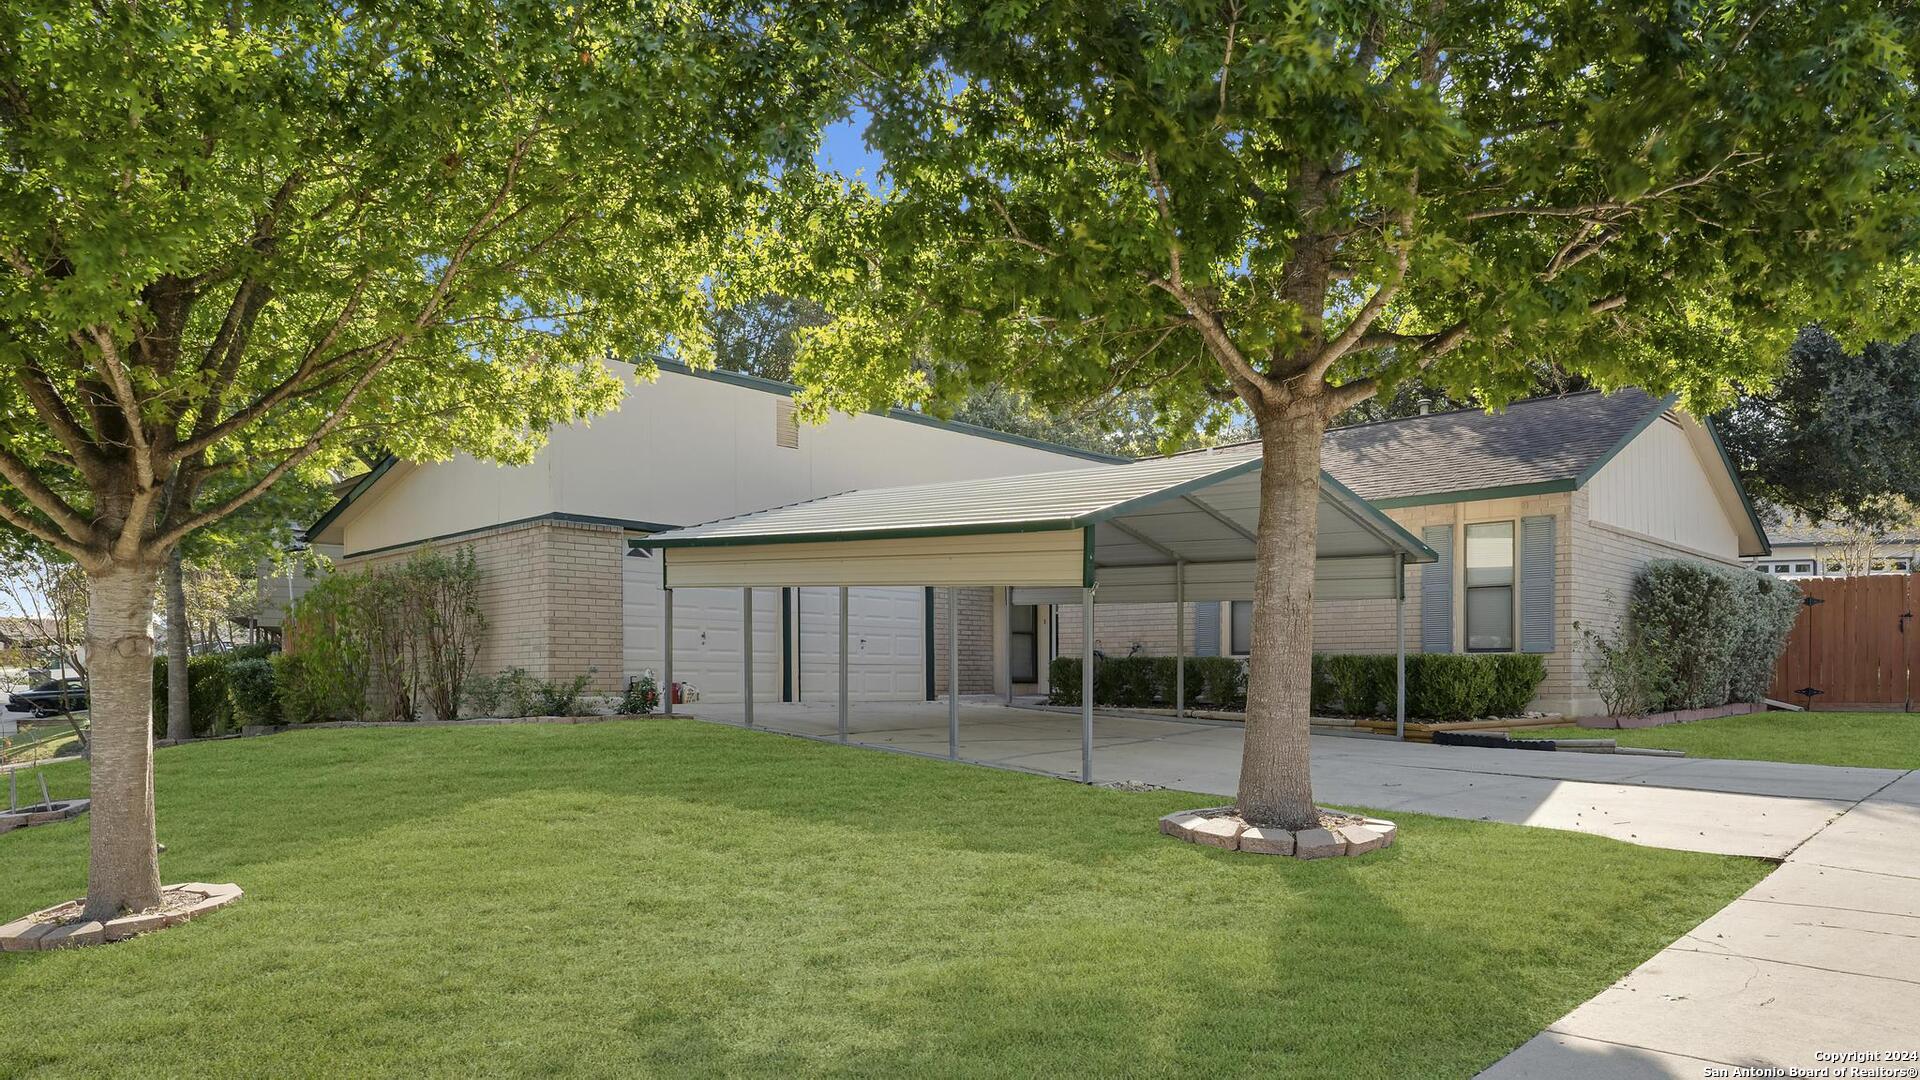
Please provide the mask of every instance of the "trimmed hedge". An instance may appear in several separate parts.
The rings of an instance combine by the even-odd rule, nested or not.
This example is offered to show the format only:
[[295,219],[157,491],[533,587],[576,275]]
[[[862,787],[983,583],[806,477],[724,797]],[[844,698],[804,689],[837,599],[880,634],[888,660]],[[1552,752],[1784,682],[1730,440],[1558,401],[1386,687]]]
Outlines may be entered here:
[[[189,706],[192,734],[197,738],[228,732],[235,726],[229,692],[229,676],[231,665],[241,661],[265,659],[271,652],[271,645],[259,644],[239,647],[227,652],[188,657]],[[165,738],[167,725],[167,700],[168,668],[166,656],[155,656],[153,662],[152,693],[152,720],[155,738]]]
[[1760,701],[1771,682],[1773,669],[1793,625],[1800,598],[1797,585],[1754,571],[1687,560],[1661,560],[1648,563],[1635,579],[1626,619],[1636,643],[1648,652],[1658,673],[1655,711],[1713,707],[1733,701]]
[[[1521,714],[1547,674],[1542,656],[1529,654],[1408,654],[1407,659],[1408,715],[1421,719],[1450,721]],[[1338,712],[1361,716],[1392,715],[1396,683],[1393,654],[1315,654],[1312,672],[1312,709],[1316,714]],[[1095,704],[1123,708],[1171,707],[1174,697],[1172,657],[1133,657],[1099,659],[1095,672]],[[1245,663],[1229,657],[1188,657],[1187,673],[1188,703],[1232,711],[1245,708]],[[1080,660],[1063,656],[1052,661],[1050,704],[1072,706],[1080,704]]]

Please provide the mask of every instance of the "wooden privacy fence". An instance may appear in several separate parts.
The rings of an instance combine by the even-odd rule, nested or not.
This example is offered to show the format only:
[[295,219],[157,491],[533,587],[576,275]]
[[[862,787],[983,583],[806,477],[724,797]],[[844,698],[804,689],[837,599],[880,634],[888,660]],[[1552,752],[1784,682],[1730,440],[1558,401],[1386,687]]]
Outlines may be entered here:
[[1911,710],[1916,669],[1920,669],[1920,627],[1914,627],[1915,603],[1920,597],[1913,574],[1797,579],[1805,599],[1776,670],[1769,697],[1819,710],[1850,708]]

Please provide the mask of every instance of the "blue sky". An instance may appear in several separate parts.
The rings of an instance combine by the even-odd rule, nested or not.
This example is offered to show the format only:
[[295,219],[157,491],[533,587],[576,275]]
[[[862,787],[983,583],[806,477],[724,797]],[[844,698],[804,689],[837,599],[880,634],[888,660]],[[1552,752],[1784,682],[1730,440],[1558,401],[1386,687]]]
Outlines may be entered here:
[[849,177],[858,174],[861,179],[871,184],[883,158],[865,144],[862,134],[869,117],[862,111],[857,111],[849,118],[829,125],[823,133],[822,145],[814,160],[820,168],[837,172]]

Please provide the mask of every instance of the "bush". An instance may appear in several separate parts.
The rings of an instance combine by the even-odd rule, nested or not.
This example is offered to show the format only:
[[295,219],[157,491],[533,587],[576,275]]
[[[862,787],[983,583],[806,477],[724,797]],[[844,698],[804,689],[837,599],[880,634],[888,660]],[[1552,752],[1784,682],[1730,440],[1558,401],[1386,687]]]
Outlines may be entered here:
[[1642,715],[1652,709],[1661,697],[1665,666],[1645,641],[1628,627],[1616,627],[1611,634],[1602,634],[1576,622],[1574,626],[1584,642],[1586,654],[1585,663],[1589,685],[1600,697],[1609,716],[1626,717]]
[[595,669],[591,668],[563,684],[547,680],[539,680],[536,693],[539,716],[572,716],[585,715],[590,711],[583,707],[581,699]]
[[[1176,699],[1174,657],[1134,656],[1097,659],[1095,671],[1095,704],[1104,707],[1130,708],[1171,707]],[[1245,707],[1245,662],[1231,657],[1188,657],[1186,671],[1187,705],[1201,704],[1229,710]],[[1049,704],[1075,707],[1081,703],[1081,664],[1078,657],[1057,657],[1049,665],[1050,681]]]
[[1409,654],[1407,658],[1407,713],[1410,718],[1443,722],[1465,721],[1488,716],[1494,688],[1494,654]]
[[319,582],[292,607],[287,632],[288,651],[304,657],[298,673],[304,682],[293,695],[300,699],[302,712],[315,718],[363,720],[415,719],[425,704],[437,717],[455,718],[462,696],[471,689],[470,669],[486,625],[477,605],[480,574],[470,547],[447,555],[426,548],[397,566],[333,575]]
[[1507,654],[1485,654],[1479,658],[1488,661],[1491,669],[1491,685],[1488,698],[1481,706],[1480,716],[1497,717],[1516,717],[1524,713],[1547,675],[1543,656],[1537,654],[1511,653]]
[[1636,579],[1628,608],[1628,631],[1637,647],[1645,650],[1659,669],[1652,708],[1667,710],[1712,707],[1732,701],[1759,701],[1770,683],[1772,669],[1792,627],[1799,597],[1797,586],[1752,571],[1686,560],[1661,560],[1647,564]]
[[[190,657],[188,663],[189,709],[192,732],[195,738],[225,733],[233,728],[233,720],[228,691],[229,668],[234,662],[263,657],[270,646],[250,646],[245,649]],[[163,655],[153,659],[152,718],[156,738],[164,738],[167,726],[168,663]]]
[[282,653],[271,658],[281,718],[281,722],[298,724],[318,722],[331,719],[326,706],[327,688],[311,676],[308,658],[305,654],[288,654]]
[[1331,700],[1322,704],[1336,702],[1345,714],[1357,716],[1391,715],[1396,685],[1395,655],[1387,654],[1320,654],[1320,659]]
[[1220,710],[1233,711],[1244,709],[1246,701],[1246,665],[1244,661],[1231,657],[1187,657],[1187,685],[1189,704],[1199,702]]
[[272,725],[280,722],[281,711],[276,681],[276,670],[272,662],[265,658],[245,658],[229,663],[227,673],[227,690],[233,718],[236,725]]

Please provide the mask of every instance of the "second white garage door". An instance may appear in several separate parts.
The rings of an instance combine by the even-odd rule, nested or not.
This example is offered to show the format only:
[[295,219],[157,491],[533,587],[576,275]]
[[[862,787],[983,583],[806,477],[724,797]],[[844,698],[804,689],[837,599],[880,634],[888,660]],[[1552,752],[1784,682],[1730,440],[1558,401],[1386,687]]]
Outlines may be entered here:
[[[849,588],[849,698],[855,701],[922,700],[925,696],[924,652],[925,614],[923,588]],[[802,701],[829,702],[838,694],[839,589],[833,588],[794,589],[800,642],[800,693]]]
[[[859,588],[850,590],[850,699],[858,701],[919,700],[925,697],[923,588]],[[739,589],[682,589],[675,592],[675,678],[699,688],[703,700],[722,704],[741,700],[741,601]],[[791,653],[797,661],[797,686],[801,701],[831,702],[837,693],[838,588],[792,589],[799,648]],[[659,583],[659,563],[652,555],[631,555],[623,560],[623,624],[625,675],[663,671],[661,641],[663,593]],[[755,700],[778,703],[782,695],[780,589],[754,589]]]

